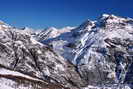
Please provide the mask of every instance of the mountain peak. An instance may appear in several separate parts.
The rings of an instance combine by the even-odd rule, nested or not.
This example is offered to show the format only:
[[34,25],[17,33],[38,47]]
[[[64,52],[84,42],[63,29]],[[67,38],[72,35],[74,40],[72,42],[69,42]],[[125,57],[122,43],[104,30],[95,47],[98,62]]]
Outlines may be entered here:
[[46,29],[53,30],[58,30],[54,27],[50,27]]
[[94,26],[95,26],[95,21],[92,21],[88,19],[82,23],[78,28],[80,30],[84,29],[88,29]]
[[110,18],[118,18],[120,17],[113,14],[102,14],[101,18],[103,19]]
[[85,24],[91,25],[96,22],[89,19],[86,20],[82,23]]
[[118,16],[111,14],[103,14],[98,21],[97,25],[98,23],[100,26],[104,26],[105,28],[105,26],[109,27],[113,27],[111,26],[116,27],[116,25],[121,25],[122,26],[128,24],[128,22],[132,22],[131,19],[126,18]]
[[102,14],[102,17],[109,17],[111,15],[107,14]]

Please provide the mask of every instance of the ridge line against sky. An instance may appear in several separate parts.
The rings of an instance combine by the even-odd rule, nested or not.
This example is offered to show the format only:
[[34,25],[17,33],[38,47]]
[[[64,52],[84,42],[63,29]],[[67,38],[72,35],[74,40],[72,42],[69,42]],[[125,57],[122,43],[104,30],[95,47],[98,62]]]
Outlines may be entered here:
[[67,26],[76,26],[80,24],[87,19],[89,19],[93,20],[97,18],[102,14],[105,13],[110,14],[114,14],[120,16],[129,17],[133,18],[133,0],[1,0],[0,7],[0,19],[13,26],[19,27],[23,27],[25,26],[37,29],[40,28],[44,28],[52,26],[59,28]]

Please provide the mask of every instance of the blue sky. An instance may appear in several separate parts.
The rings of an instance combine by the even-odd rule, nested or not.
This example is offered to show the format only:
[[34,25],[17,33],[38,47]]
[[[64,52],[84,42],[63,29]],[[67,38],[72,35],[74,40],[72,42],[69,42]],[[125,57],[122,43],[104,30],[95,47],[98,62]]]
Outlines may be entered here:
[[34,28],[43,28],[53,26],[60,28],[66,26],[75,26],[81,24],[84,20],[88,19],[92,19],[92,20],[100,16],[101,14],[106,13],[113,14],[126,17],[133,17],[133,0],[0,0],[0,19],[6,22],[7,23],[17,27],[22,27],[26,26]]

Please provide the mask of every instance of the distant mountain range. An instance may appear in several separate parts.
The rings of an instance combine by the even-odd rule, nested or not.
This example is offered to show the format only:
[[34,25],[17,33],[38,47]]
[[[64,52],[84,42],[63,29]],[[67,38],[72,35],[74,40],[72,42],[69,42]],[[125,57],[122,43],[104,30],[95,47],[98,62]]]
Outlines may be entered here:
[[125,18],[113,15],[104,14],[95,21],[87,20],[78,26],[72,27],[66,27],[59,29],[52,27],[42,30],[35,30],[31,28],[26,27],[21,29],[10,26],[2,21],[0,21],[0,89],[132,89],[133,87],[133,18]]

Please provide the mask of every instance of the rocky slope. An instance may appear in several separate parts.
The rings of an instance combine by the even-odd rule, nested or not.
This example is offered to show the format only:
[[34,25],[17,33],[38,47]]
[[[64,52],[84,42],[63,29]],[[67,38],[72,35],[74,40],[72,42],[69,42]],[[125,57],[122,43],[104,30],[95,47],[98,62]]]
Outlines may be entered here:
[[[26,32],[25,30],[21,30],[7,26],[6,24],[4,25],[8,27],[0,30],[0,65],[2,65],[2,68],[6,68],[10,69],[10,70],[19,72],[25,74],[29,76],[35,77],[40,79],[43,81],[45,81],[50,84],[54,84],[59,85],[65,88],[66,87],[73,87],[77,88],[81,86],[85,86],[82,80],[79,75],[75,70],[75,66],[64,60],[64,58],[59,55],[50,48],[47,46],[36,41],[31,35],[32,34],[24,33]],[[16,84],[20,85],[18,84],[20,83],[16,83],[16,81],[22,81],[20,80],[24,77],[22,76],[18,77],[15,74],[15,76],[10,72],[9,76],[3,75],[2,75],[1,76],[3,80],[4,77],[5,83],[7,78],[8,80],[13,77],[13,81],[14,79],[15,81],[15,83],[11,84],[11,86],[12,86]],[[27,78],[24,78],[24,82],[27,81]],[[1,70],[0,73],[1,75],[2,73],[3,71],[3,69]],[[17,89],[21,89],[18,85]],[[56,87],[52,89],[58,89],[58,87]],[[27,86],[30,87],[34,87],[31,85]],[[36,89],[43,89],[41,88],[34,88]],[[33,83],[32,81],[28,83]]]

